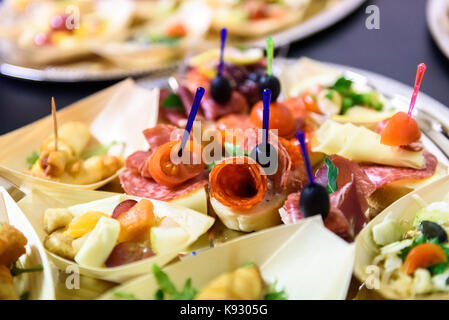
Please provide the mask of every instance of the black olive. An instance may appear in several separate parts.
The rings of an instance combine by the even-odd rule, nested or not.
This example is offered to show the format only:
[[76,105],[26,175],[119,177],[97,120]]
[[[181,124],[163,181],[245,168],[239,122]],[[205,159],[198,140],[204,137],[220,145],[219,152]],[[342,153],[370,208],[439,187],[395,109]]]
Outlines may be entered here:
[[328,216],[330,208],[330,202],[328,193],[326,188],[319,184],[315,183],[311,183],[306,186],[301,192],[300,198],[299,205],[300,210],[304,217],[310,217],[316,215],[321,214],[323,220]]
[[448,242],[448,239],[446,231],[438,224],[430,221],[421,221],[420,226],[420,230],[425,237],[430,240],[431,239],[437,238],[439,242],[440,243],[444,243]]
[[211,95],[214,100],[218,103],[223,104],[229,101],[231,97],[232,93],[232,88],[230,83],[228,79],[225,77],[221,75],[217,75],[211,82]]
[[259,95],[262,100],[263,94],[263,90],[267,88],[271,90],[272,95],[271,96],[271,102],[272,102],[276,101],[280,93],[281,87],[280,82],[276,77],[272,75],[272,76],[265,75],[260,78],[259,83]]
[[264,169],[266,175],[271,175],[276,173],[278,166],[278,158],[276,149],[272,145],[268,143],[268,150],[266,147],[267,145],[264,143],[259,144],[251,151],[250,156],[253,159]]

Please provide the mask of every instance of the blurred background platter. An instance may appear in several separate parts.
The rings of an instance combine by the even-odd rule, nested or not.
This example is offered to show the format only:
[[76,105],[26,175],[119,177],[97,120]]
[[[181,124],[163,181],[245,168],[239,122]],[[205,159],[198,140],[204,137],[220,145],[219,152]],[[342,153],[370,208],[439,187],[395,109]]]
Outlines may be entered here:
[[427,5],[426,11],[427,25],[432,36],[438,47],[449,60],[449,0],[428,0]]
[[[26,65],[6,59],[6,55],[16,56],[14,49],[3,49],[3,58],[0,53],[0,74],[11,77],[35,81],[56,82],[86,82],[112,80],[117,80],[131,76],[135,77],[145,75],[162,76],[160,74],[171,73],[180,62],[182,58],[174,59],[165,59],[161,57],[161,63],[141,64],[132,56],[124,58],[126,62],[135,61],[132,66],[117,65],[110,60],[95,56],[91,56],[61,63],[49,63],[38,65]],[[344,18],[359,7],[365,0],[310,0],[301,22],[275,32],[271,33],[276,47],[288,48],[289,43],[303,39],[331,26]],[[257,37],[240,38],[230,34],[229,39],[230,43],[246,47],[265,47],[265,35]],[[207,34],[203,35],[205,39],[201,43],[201,47],[208,48],[218,45],[217,33],[210,29]],[[3,4],[0,0],[0,10]],[[158,55],[165,55],[161,51]],[[192,50],[188,49],[186,55]],[[197,42],[194,47],[199,47]]]
[[[362,5],[367,0],[329,0],[325,1],[319,0],[318,1],[312,0],[304,19],[301,23],[288,29],[282,30],[271,35],[274,41],[275,46],[278,47],[287,45],[292,42],[304,39],[329,27],[346,17]],[[265,38],[260,39],[245,41],[244,45],[258,47],[265,47]]]
[[170,74],[176,69],[177,63],[172,63],[162,64],[157,67],[126,69],[117,68],[112,65],[107,66],[104,63],[89,61],[60,66],[50,66],[39,68],[24,67],[6,63],[0,63],[0,74],[7,76],[26,80],[52,82],[81,82],[102,81],[122,79],[128,77],[136,77],[144,75],[151,74],[156,77]]

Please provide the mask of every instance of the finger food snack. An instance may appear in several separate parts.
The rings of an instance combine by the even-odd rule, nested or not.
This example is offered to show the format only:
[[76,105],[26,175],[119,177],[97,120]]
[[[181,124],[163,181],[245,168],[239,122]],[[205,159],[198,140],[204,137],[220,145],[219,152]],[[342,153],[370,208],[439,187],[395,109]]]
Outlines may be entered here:
[[47,259],[45,251],[41,244],[35,231],[22,212],[4,188],[0,186],[0,300],[16,300],[20,299],[25,300],[51,300],[55,299],[55,290],[50,265]]
[[26,173],[39,178],[48,179],[63,183],[78,185],[92,184],[108,178],[116,173],[122,166],[122,159],[116,156],[104,154],[108,151],[108,146],[98,147],[95,149],[86,149],[91,137],[88,126],[81,122],[67,122],[58,129],[57,139],[55,136],[49,136],[42,144],[36,158],[28,161],[31,167]]
[[[447,190],[448,181],[447,176],[435,182],[406,196],[388,208],[371,222],[362,232],[356,242],[358,257],[356,263],[355,273],[370,289],[374,289],[386,298],[397,299],[431,299],[446,298],[447,285],[445,281],[447,277],[446,262],[447,233],[445,227],[447,220]],[[376,279],[371,276],[375,271],[377,275]]]
[[[293,225],[281,226],[248,235],[217,246],[213,249],[197,253],[163,269],[163,275],[158,267],[153,267],[153,273],[134,279],[119,286],[102,295],[99,299],[172,299],[181,294],[183,299],[260,299],[276,299],[285,298],[293,300],[310,299],[345,299],[352,271],[354,255],[353,246],[340,239],[323,227],[320,216]],[[210,261],[217,261],[214,268],[206,267]],[[322,255],[315,254],[318,247]],[[167,289],[171,281],[173,290]],[[333,263],[327,263],[328,259],[332,259]],[[231,279],[236,281],[230,283]]]
[[[82,275],[116,282],[120,282],[146,272],[148,267],[155,263],[163,265],[176,257],[178,253],[184,250],[212,226],[214,219],[198,212],[174,204],[124,195],[89,191],[68,191],[52,188],[41,192],[35,191],[29,196],[20,201],[20,206],[35,227],[54,264],[62,270],[71,265],[78,267]],[[87,198],[95,201],[86,202]],[[40,214],[36,215],[37,209]]]
[[[52,112],[53,116],[49,116],[25,127],[4,135],[0,139],[2,150],[0,158],[0,170],[3,177],[20,187],[47,186],[55,185],[67,188],[97,189],[117,178],[119,169],[123,167],[124,157],[145,146],[146,142],[140,131],[156,123],[158,110],[157,104],[159,91],[140,88],[131,80],[126,80],[110,88],[57,112]],[[136,131],[128,130],[131,122]]]

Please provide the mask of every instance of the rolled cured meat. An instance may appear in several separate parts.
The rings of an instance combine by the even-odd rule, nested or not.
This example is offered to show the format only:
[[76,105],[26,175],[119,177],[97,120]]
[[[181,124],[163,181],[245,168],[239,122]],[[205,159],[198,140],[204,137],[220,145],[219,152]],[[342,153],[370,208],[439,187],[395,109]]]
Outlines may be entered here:
[[248,209],[259,203],[264,197],[267,190],[267,176],[264,175],[263,168],[252,159],[248,157],[241,156],[239,157],[233,157],[225,159],[214,167],[210,174],[210,195],[224,205],[231,208],[242,209]]

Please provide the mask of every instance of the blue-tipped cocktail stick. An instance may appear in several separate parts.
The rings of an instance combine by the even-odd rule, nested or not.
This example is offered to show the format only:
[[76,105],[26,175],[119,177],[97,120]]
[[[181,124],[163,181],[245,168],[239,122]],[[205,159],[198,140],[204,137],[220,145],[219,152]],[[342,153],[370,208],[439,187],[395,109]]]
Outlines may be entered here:
[[190,134],[199,106],[200,103],[205,92],[205,89],[202,87],[198,87],[195,95],[191,110],[189,116],[187,124],[183,134],[182,140],[180,148],[178,152],[178,156],[181,157],[186,144],[189,138]]
[[308,176],[309,182],[310,184],[314,184],[314,178],[312,168],[308,154],[307,149],[307,147],[305,141],[305,133],[302,131],[296,132],[296,136],[300,144],[301,150],[306,168]]
[[271,94],[271,90],[267,88],[263,90],[263,107],[264,105],[263,113],[263,143],[266,147],[267,146],[266,150],[268,151],[268,141],[269,121],[269,117],[270,113],[269,108],[270,110]]
[[222,75],[224,64],[224,51],[227,35],[227,30],[226,28],[222,28],[221,31],[221,38],[220,55],[220,59],[218,69],[218,75]]

